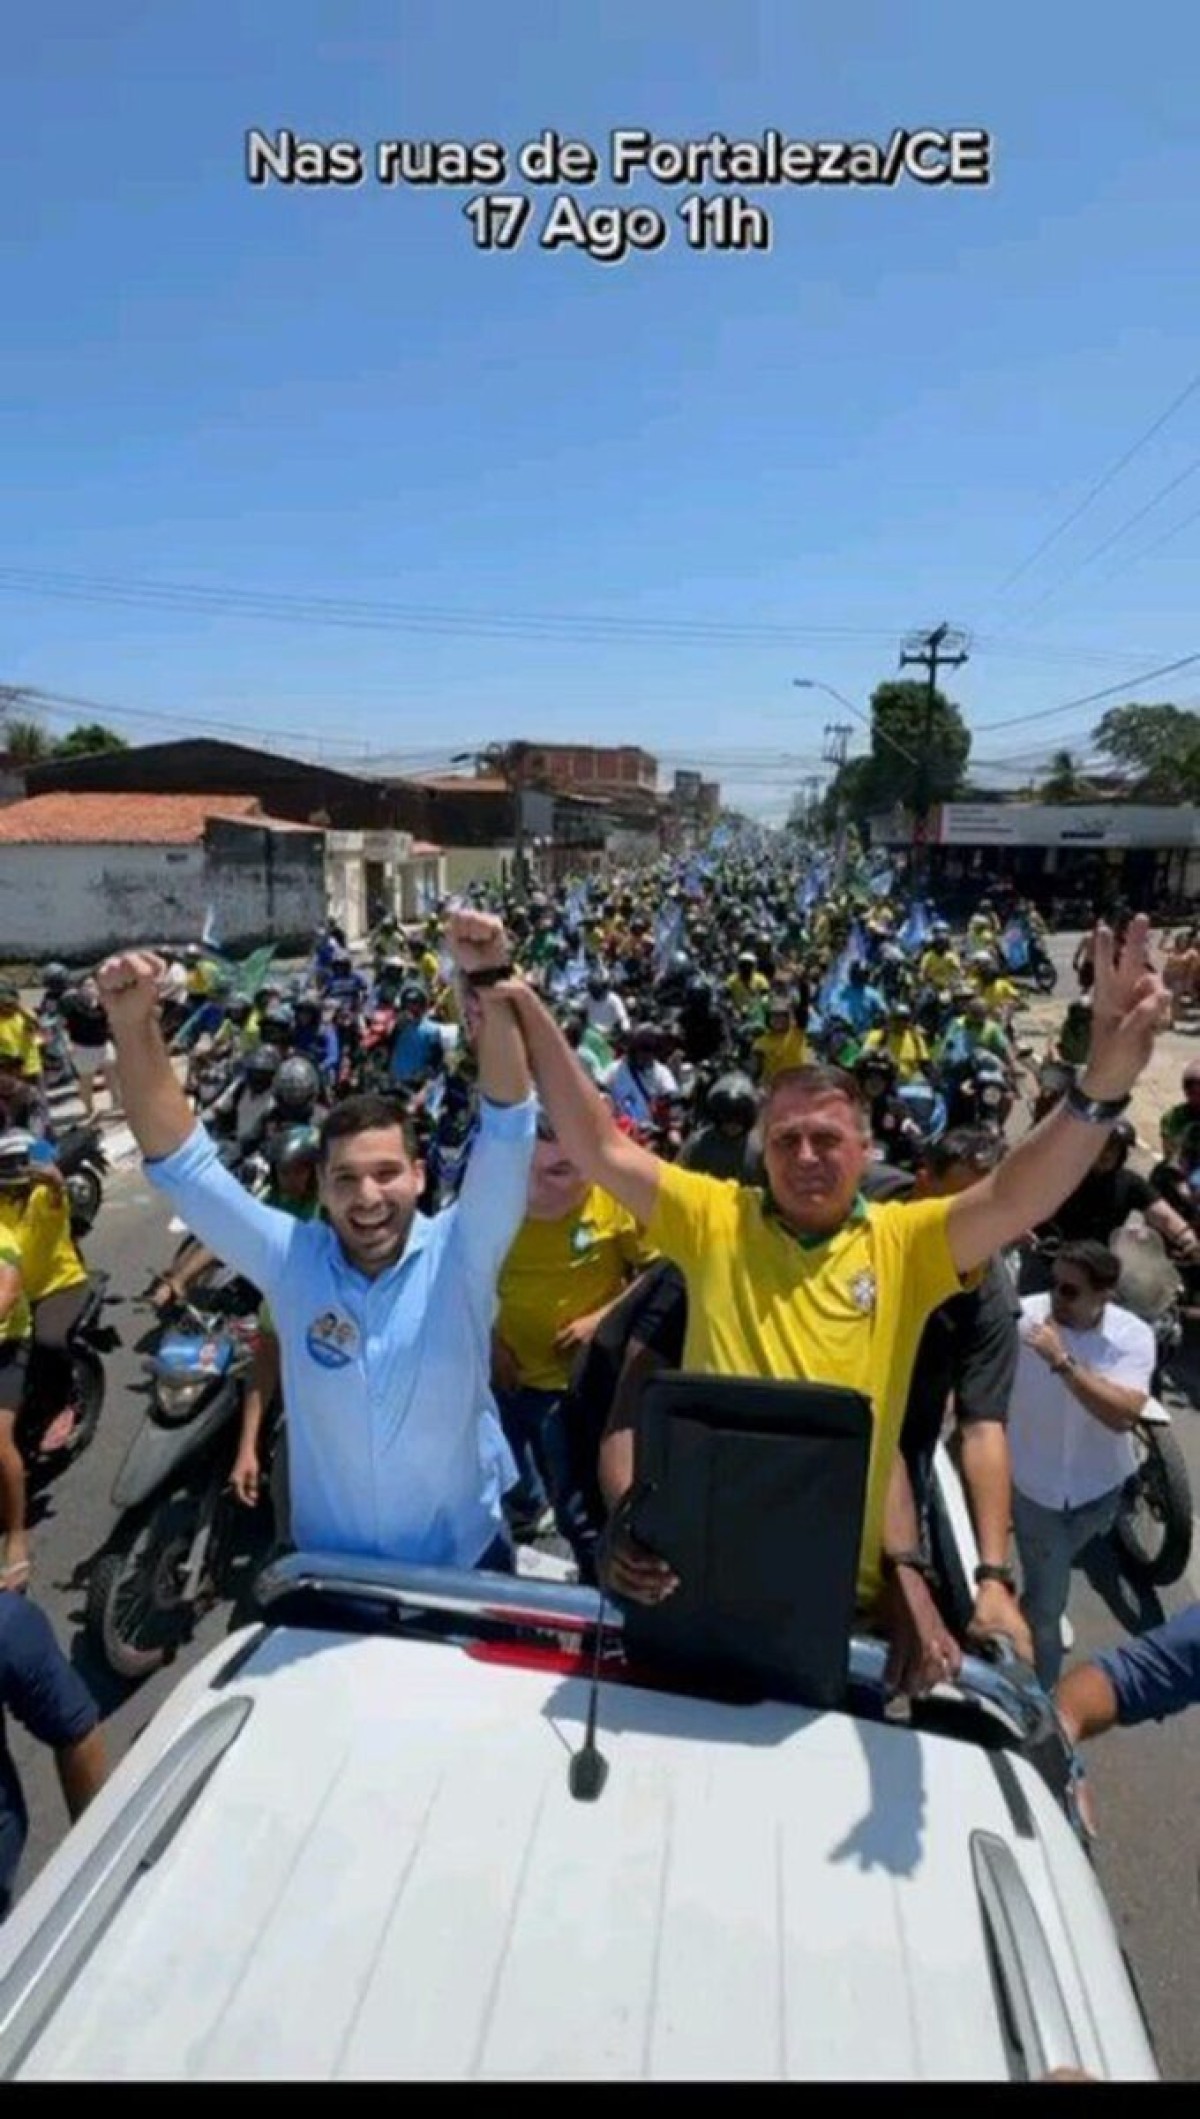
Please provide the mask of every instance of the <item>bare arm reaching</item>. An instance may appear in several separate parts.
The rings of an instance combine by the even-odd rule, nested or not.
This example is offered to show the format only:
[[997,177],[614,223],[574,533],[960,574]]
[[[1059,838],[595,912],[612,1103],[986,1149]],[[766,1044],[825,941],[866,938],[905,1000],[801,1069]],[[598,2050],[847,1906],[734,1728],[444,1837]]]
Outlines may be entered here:
[[164,960],[150,953],[132,952],[108,958],[97,977],[113,1036],[121,1095],[129,1125],[146,1159],[163,1160],[182,1146],[195,1127],[195,1117],[173,1070],[162,1033],[159,1015],[159,989],[168,969]]

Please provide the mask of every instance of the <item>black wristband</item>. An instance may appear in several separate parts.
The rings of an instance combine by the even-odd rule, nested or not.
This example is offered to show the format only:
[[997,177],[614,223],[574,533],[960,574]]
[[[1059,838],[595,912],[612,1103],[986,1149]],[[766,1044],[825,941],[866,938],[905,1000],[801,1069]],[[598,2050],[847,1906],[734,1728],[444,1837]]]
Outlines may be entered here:
[[1015,1591],[1016,1583],[1015,1573],[1012,1567],[995,1563],[981,1563],[974,1569],[974,1580],[977,1585],[992,1581],[998,1582],[1011,1591]]
[[462,974],[467,984],[474,990],[486,989],[495,986],[513,975],[514,968],[511,962],[503,965],[492,966],[474,971],[467,971]]

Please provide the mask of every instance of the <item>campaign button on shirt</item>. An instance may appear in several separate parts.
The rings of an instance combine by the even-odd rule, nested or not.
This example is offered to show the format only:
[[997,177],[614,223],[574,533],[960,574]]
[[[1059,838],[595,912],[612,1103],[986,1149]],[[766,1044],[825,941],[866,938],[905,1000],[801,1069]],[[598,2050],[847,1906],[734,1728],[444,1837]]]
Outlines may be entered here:
[[322,1367],[329,1369],[343,1368],[351,1364],[358,1352],[359,1331],[353,1321],[335,1309],[328,1309],[312,1320],[306,1331],[305,1342],[309,1356]]

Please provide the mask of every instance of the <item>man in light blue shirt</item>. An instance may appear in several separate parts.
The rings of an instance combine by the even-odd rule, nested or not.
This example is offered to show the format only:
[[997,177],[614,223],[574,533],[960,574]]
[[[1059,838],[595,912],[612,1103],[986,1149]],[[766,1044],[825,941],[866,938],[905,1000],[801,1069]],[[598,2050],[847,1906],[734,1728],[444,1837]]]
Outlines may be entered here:
[[[537,1123],[523,1043],[512,1013],[481,984],[474,996],[482,1108],[479,1133],[457,1202],[431,1219],[416,1213],[425,1176],[391,1099],[359,1096],[337,1106],[321,1127],[320,1196],[326,1220],[304,1224],[251,1198],[221,1165],[214,1145],[192,1114],[167,1057],[158,1022],[159,960],[137,953],[112,959],[101,972],[128,1121],[145,1156],[147,1175],[199,1238],[261,1290],[270,1307],[281,1350],[293,1535],[299,1546],[458,1567],[507,1564],[500,1496],[516,1478],[488,1385],[497,1274],[523,1218]],[[486,914],[452,914],[447,942],[467,982],[507,962],[502,923]]]

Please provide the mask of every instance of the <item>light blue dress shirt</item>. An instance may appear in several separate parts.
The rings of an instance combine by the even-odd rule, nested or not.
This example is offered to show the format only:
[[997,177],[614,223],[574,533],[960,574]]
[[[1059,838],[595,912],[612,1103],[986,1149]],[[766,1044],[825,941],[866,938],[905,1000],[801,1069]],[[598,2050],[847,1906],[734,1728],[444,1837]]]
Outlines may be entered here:
[[483,1103],[479,1131],[457,1201],[432,1218],[416,1216],[402,1258],[373,1280],[350,1265],[332,1228],[324,1222],[301,1222],[251,1197],[221,1164],[215,1145],[199,1123],[175,1154],[146,1165],[146,1175],[200,1240],[257,1287],[269,1303],[281,1351],[293,1533],[297,1546],[469,1568],[502,1529],[501,1495],[517,1478],[490,1391],[490,1339],[499,1270],[524,1217],[536,1131],[536,1101],[506,1107]]

